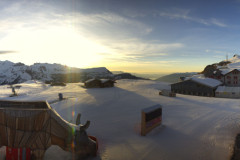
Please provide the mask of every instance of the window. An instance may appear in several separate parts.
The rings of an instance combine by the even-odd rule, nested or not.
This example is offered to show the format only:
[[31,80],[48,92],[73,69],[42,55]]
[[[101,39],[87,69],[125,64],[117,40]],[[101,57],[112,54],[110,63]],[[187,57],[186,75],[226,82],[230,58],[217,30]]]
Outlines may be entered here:
[[231,76],[227,76],[227,79],[231,79]]
[[238,79],[238,77],[236,76],[234,76],[234,79]]
[[232,74],[238,74],[237,71],[233,71],[235,72],[232,72]]
[[231,81],[226,82],[229,84],[231,84]]

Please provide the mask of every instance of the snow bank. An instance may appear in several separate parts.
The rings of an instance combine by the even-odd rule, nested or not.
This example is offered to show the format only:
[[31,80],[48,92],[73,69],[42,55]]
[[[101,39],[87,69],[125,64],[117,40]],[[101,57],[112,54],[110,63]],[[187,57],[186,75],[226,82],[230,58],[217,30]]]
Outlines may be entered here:
[[[99,156],[93,159],[110,160],[160,160],[170,160],[174,159],[181,160],[209,160],[213,159],[222,160],[230,159],[235,136],[240,132],[240,111],[239,100],[235,99],[227,99],[193,96],[181,95],[177,94],[177,97],[167,97],[158,95],[159,90],[170,88],[169,84],[160,82],[140,80],[117,80],[116,87],[110,88],[96,88],[88,89],[82,88],[80,83],[69,84],[65,87],[45,87],[38,84],[29,84],[25,91],[27,93],[32,93],[27,95],[11,98],[17,100],[35,100],[44,99],[50,101],[56,100],[60,91],[67,99],[50,105],[65,119],[70,122],[75,122],[78,113],[82,113],[81,122],[83,124],[88,120],[92,121],[87,131],[91,135],[97,137],[99,142]],[[163,111],[163,125],[155,129],[144,137],[140,136],[141,110],[157,104],[161,104]],[[64,151],[60,148],[56,146],[52,146],[47,151],[45,155],[45,159],[55,159],[60,160],[72,159],[72,155]],[[6,95],[2,94],[4,91],[4,86],[0,86],[0,93],[1,99],[11,99]]]

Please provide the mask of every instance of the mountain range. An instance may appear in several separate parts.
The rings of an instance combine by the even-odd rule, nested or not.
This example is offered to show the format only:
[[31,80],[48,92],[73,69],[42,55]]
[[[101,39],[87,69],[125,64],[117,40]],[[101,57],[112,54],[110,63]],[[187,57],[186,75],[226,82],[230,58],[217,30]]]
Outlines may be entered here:
[[[55,63],[52,64],[48,63],[35,63],[32,65],[26,65],[22,63],[14,63],[10,61],[0,61],[0,85],[7,84],[12,84],[21,83],[30,80],[37,80],[45,82],[59,82],[72,83],[83,82],[89,79],[94,78],[122,79],[154,79],[157,81],[159,81],[171,83],[175,83],[179,81],[181,77],[190,77],[199,73],[195,72],[175,73],[171,74],[162,76],[156,79],[148,77],[154,76],[148,74],[142,75],[138,75],[133,73],[131,74],[120,71],[116,72],[110,72],[107,68],[103,67],[83,69],[72,67],[68,67],[68,66]],[[210,73],[226,72],[233,69],[240,69],[240,55],[233,55],[235,56],[231,59],[210,65],[206,66],[204,70],[200,73],[206,75]],[[154,75],[155,77],[158,75]]]
[[74,83],[79,82],[83,82],[89,79],[93,78],[97,78],[102,79],[100,78],[117,79],[142,79],[142,78],[134,76],[130,74],[121,73],[119,74],[114,74],[104,67],[93,68],[83,69],[72,67],[67,67],[69,66],[53,63],[55,64],[43,63],[35,63],[32,65],[26,65],[22,63],[14,63],[10,61],[0,61],[0,85],[7,84],[15,84],[24,82],[30,80],[37,80],[42,81],[47,83],[56,82]]
[[21,83],[30,80],[39,80],[45,82],[52,82],[56,81],[65,82],[77,82],[92,78],[111,78],[115,76],[108,70],[104,67],[86,69],[82,69],[71,67],[66,66],[59,64],[53,63],[55,64],[43,63],[33,63],[35,64],[29,66],[22,63],[15,63],[8,61],[0,61],[0,84],[12,84]]

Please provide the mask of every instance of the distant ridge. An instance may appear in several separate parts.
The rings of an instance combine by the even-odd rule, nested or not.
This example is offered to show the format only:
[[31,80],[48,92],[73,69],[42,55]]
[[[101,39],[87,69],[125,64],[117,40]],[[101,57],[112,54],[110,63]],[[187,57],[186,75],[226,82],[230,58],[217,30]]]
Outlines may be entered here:
[[164,76],[157,79],[155,80],[158,81],[172,83],[180,82],[179,81],[181,76],[182,77],[190,77],[197,74],[199,72],[187,72],[183,73],[175,73]]
[[115,79],[137,79],[146,80],[150,80],[145,78],[135,76],[129,73],[122,73],[120,74],[115,74]]

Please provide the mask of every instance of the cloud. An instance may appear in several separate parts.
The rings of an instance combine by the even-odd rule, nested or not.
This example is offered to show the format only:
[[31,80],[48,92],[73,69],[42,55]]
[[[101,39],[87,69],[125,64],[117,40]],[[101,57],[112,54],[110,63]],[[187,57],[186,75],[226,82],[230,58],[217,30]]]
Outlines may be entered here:
[[211,57],[223,60],[225,58],[227,58],[225,56],[215,55]]
[[10,33],[17,31],[25,30],[34,31],[34,29],[42,29],[46,28],[51,25],[54,26],[63,25],[65,24],[65,20],[58,11],[54,8],[42,3],[35,1],[34,2],[30,1],[13,1],[15,2],[9,4],[1,10],[0,11],[0,34],[3,33],[5,34]]
[[[95,14],[71,13],[64,13],[59,12],[41,4],[39,8],[35,6],[36,12],[32,12],[32,8],[26,8],[24,11],[24,3],[19,3],[17,4],[11,5],[0,12],[3,15],[10,14],[14,11],[18,16],[13,15],[0,17],[0,23],[5,25],[0,25],[0,31],[6,35],[0,38],[2,46],[0,46],[0,49],[4,51],[8,51],[14,50],[13,43],[21,53],[26,52],[32,55],[37,55],[30,58],[34,58],[38,55],[45,54],[49,53],[48,60],[53,55],[58,53],[64,55],[65,52],[73,56],[72,52],[76,53],[75,55],[81,55],[83,60],[85,55],[88,55],[86,59],[98,58],[103,60],[104,64],[128,62],[145,64],[151,64],[154,62],[166,66],[179,62],[163,59],[173,52],[185,46],[181,43],[166,43],[154,40],[143,40],[142,37],[149,35],[153,31],[152,27],[131,17],[122,16],[115,13],[107,12]],[[98,55],[92,54],[89,52],[94,52],[98,50]],[[2,44],[6,44],[4,49]],[[26,41],[22,40],[27,37]],[[58,48],[54,46],[58,44]],[[100,48],[104,45],[103,49]],[[81,39],[83,36],[84,40]],[[89,43],[85,41],[90,41]]]
[[218,20],[214,18],[213,18],[209,20],[210,24],[211,24],[221,27],[227,27],[227,25],[222,22],[221,22]]
[[197,23],[202,24],[208,26],[214,26],[223,27],[227,27],[227,24],[226,24],[215,18],[205,19],[191,16],[190,14],[191,14],[190,10],[178,9],[174,9],[173,11],[169,11],[163,12],[165,11],[158,12],[160,11],[155,11],[155,13],[154,14],[162,17],[166,17],[172,19],[180,19]]
[[[180,43],[161,43],[157,41],[144,41],[137,39],[127,39],[129,40],[119,41],[111,41],[111,43],[107,43],[106,41],[102,42],[99,43],[101,43],[109,48],[109,53],[104,53],[105,59],[106,60],[112,61],[133,62],[137,62],[144,63],[149,62],[149,63],[161,61],[171,55],[170,53],[175,51],[183,47],[184,47],[184,45]],[[99,54],[102,55],[102,53]]]
[[89,33],[89,31],[94,33],[95,35],[103,37],[108,37],[112,39],[123,39],[127,37],[138,37],[150,34],[153,30],[154,29],[150,26],[146,24],[136,20],[133,18],[126,17],[110,12],[103,12],[105,13],[91,14],[86,14],[78,13],[74,15],[76,16],[69,15],[69,17],[75,21],[78,28],[80,28],[83,32],[87,30]]
[[0,54],[7,54],[12,53],[16,53],[18,51],[2,51],[4,50],[0,51]]
[[105,61],[110,62],[122,61],[129,62],[133,62],[156,61],[161,58],[169,55],[169,52],[174,51],[185,46],[181,43],[166,43],[160,42],[156,40],[142,40],[141,37],[147,35],[151,33],[153,29],[148,25],[134,19],[127,17],[121,16],[115,13],[105,12],[100,14],[88,14],[76,13],[75,16],[69,15],[69,19],[73,19],[77,26],[79,33],[87,37],[95,42],[104,46],[108,48],[110,52],[99,52],[98,55],[104,57]]
[[225,51],[217,50],[206,49],[205,52],[210,53],[223,54],[227,54],[229,52]]
[[156,41],[145,41],[138,39],[134,38],[132,39],[118,40],[111,42],[113,43],[105,44],[107,46],[115,50],[117,50],[125,54],[129,54],[129,51],[131,51],[131,54],[153,54],[158,53],[162,54],[163,53],[166,55],[165,51],[175,50],[177,48],[182,48],[184,45],[181,43],[163,43]]

